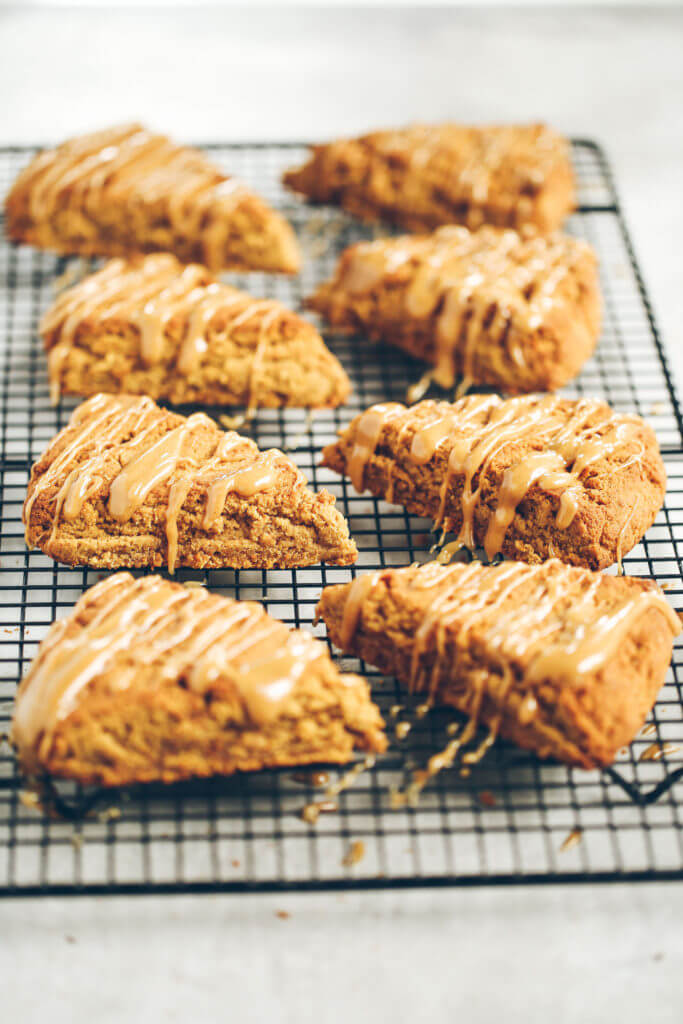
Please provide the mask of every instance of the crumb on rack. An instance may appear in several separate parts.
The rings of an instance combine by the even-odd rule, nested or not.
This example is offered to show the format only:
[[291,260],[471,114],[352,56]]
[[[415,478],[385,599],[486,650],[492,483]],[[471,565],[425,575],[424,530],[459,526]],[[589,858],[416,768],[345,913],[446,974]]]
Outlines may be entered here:
[[352,842],[347,852],[342,859],[342,865],[346,867],[350,867],[360,862],[365,857],[365,845],[363,841],[357,840]]
[[568,834],[560,846],[560,852],[566,852],[579,844],[582,840],[583,832],[582,834],[582,829],[577,827]]
[[478,799],[481,804],[487,807],[495,807],[497,802],[494,794],[489,790],[484,790],[478,793]]
[[30,810],[41,811],[42,807],[39,793],[33,790],[22,790],[19,795],[19,799],[23,806]]
[[121,810],[116,806],[111,806],[98,813],[97,817],[100,822],[104,823],[121,817]]

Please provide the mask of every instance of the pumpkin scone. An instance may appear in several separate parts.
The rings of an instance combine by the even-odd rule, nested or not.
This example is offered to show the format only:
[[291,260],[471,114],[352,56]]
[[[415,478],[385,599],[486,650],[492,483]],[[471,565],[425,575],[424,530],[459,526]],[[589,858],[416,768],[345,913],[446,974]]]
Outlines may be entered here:
[[385,341],[434,366],[433,380],[447,389],[461,376],[466,386],[487,386],[510,394],[541,390],[555,390],[574,377],[593,352],[600,332],[601,302],[595,253],[586,242],[562,234],[543,237],[486,227],[473,232],[451,225],[426,236],[405,236],[355,244],[342,254],[333,278],[323,283],[305,303],[335,327],[363,331],[372,339]]
[[472,740],[477,724],[488,726],[490,739],[497,734],[535,753],[585,768],[610,765],[620,748],[632,741],[654,703],[670,662],[674,638],[682,625],[657,586],[648,580],[602,575],[551,560],[537,567],[513,562],[491,567],[477,563],[444,567],[436,563],[363,575],[351,583],[325,588],[317,612],[324,619],[331,640],[346,653],[356,655],[397,678],[433,703],[452,705],[469,716],[469,724],[459,738],[461,746]]
[[61,394],[91,395],[98,392],[140,394],[170,402],[261,407],[299,406],[313,408],[334,407],[346,401],[351,389],[349,378],[313,326],[276,301],[259,299],[217,281],[207,269],[195,263],[184,267],[170,254],[156,254],[127,261],[113,259],[102,269],[63,292],[42,318],[40,329],[47,350],[52,400],[56,401]]
[[615,413],[606,403],[593,399],[570,400],[551,395],[525,396],[504,400],[494,395],[472,395],[451,403],[426,400],[408,408],[396,402],[373,406],[340,432],[339,440],[323,449],[323,465],[349,477],[357,493],[368,489],[373,495],[404,507],[411,513],[432,518],[439,529],[458,535],[447,550],[483,548],[490,559],[498,555],[534,563],[554,556],[575,565],[598,570],[615,563],[639,542],[663,505],[667,476],[653,429],[638,416]]
[[222,172],[199,150],[179,145],[136,124],[129,124],[70,139],[58,147],[41,152],[18,176],[6,200],[7,234],[13,240],[62,253],[90,256],[128,256],[136,252],[171,251],[185,262],[197,261],[216,271],[227,269],[297,273],[301,259],[294,231],[287,221],[254,193]]
[[99,395],[82,404],[33,467],[23,512],[28,547],[38,547],[57,561],[100,568],[167,567],[221,568],[292,568],[326,562],[343,565],[356,561],[357,551],[331,493],[309,491],[305,476],[284,453],[276,449],[261,452],[254,442],[232,431],[225,433],[202,412],[187,418],[160,408],[148,397]]
[[311,156],[303,166],[285,173],[284,184],[317,202],[338,204],[356,216],[371,221],[383,219],[400,225],[411,231],[424,231],[446,224],[463,224],[473,229],[486,222],[499,226],[518,228],[529,224],[542,233],[557,229],[575,206],[575,188],[567,141],[543,124],[474,126],[447,123],[432,125],[415,125],[403,129],[377,131],[364,136],[313,146]]
[[69,618],[53,623],[18,691],[11,734],[23,769],[30,774],[44,773],[108,787],[153,781],[164,782],[282,766],[349,762],[355,748],[380,752],[386,747],[382,718],[362,677],[340,674],[323,643],[270,617],[259,603],[235,601],[200,589],[191,590],[153,575],[135,580],[129,573],[119,573],[95,585],[81,597]]

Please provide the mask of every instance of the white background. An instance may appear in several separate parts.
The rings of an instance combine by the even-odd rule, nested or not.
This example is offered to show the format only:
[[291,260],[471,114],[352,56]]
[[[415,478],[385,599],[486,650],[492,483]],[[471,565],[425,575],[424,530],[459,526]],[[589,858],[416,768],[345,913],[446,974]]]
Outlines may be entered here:
[[[683,223],[680,189],[683,148],[683,14],[680,9],[640,9],[438,10],[231,10],[218,7],[164,10],[40,10],[27,6],[0,11],[0,143],[55,141],[69,134],[134,117],[186,140],[320,138],[413,119],[547,120],[566,133],[595,137],[604,144],[614,167],[668,349],[681,368],[683,297],[680,253]],[[505,1019],[546,1022],[679,1022],[683,1012],[683,896],[679,885],[659,885],[304,896],[41,900],[0,905],[0,1012],[7,1021],[170,1021],[265,1020],[298,1022],[454,1020],[457,1013],[471,1024]]]

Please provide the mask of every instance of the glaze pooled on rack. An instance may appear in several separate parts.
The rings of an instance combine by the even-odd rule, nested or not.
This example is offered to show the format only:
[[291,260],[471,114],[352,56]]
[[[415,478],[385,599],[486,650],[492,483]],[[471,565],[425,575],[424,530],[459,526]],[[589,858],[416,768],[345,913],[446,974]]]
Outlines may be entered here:
[[250,408],[287,406],[332,407],[345,401],[351,389],[347,375],[313,326],[275,300],[262,300],[217,281],[205,267],[193,264],[184,267],[170,254],[157,254],[128,261],[113,259],[104,268],[63,292],[43,317],[39,326],[47,349],[52,401],[56,402],[62,393],[88,395],[99,391],[137,393],[177,403],[198,402],[205,404],[244,405]]
[[345,565],[355,560],[356,550],[344,521],[327,491],[314,494],[307,489],[305,476],[285,454],[275,448],[262,453],[254,442],[233,432],[223,433],[209,417],[199,412],[187,418],[162,410],[145,397],[97,395],[75,410],[68,426],[57,436],[33,468],[24,510],[27,545],[38,547],[58,560],[101,567],[156,566],[166,563],[172,572],[176,565],[203,567],[287,567],[314,564],[323,559]]
[[430,702],[452,704],[471,718],[470,739],[479,723],[525,747],[585,767],[611,763],[620,747],[632,740],[654,702],[669,663],[673,641],[682,625],[657,586],[649,581],[603,575],[572,567],[553,559],[536,567],[514,562],[488,568],[477,562],[446,567],[435,563],[403,569],[390,569],[325,589],[316,613],[325,620],[331,640],[347,654],[355,654],[406,682],[414,693],[426,694]]
[[539,236],[485,227],[475,232],[449,225],[428,236],[407,236],[354,244],[342,254],[333,279],[321,285],[306,303],[337,327],[363,329],[372,337],[394,344],[433,365],[435,382],[450,388],[461,375],[465,387],[475,384],[494,387],[509,393],[556,389],[574,376],[593,351],[600,329],[600,301],[595,254],[586,243],[566,235]]
[[9,238],[61,252],[88,255],[129,255],[136,252],[170,251],[186,262],[197,260],[214,269],[254,269],[295,273],[301,260],[292,227],[257,195],[219,170],[200,151],[179,145],[134,123],[71,139],[56,148],[43,151],[19,174],[6,200],[7,228]]
[[[190,590],[153,575],[137,579],[121,572],[97,584],[80,599],[69,618],[53,625],[18,691],[11,735],[26,770],[40,769],[106,785],[213,774],[278,765],[350,760],[354,745],[376,751],[384,748],[381,717],[369,698],[367,685],[359,677],[339,674],[321,642],[270,617],[259,603],[233,601],[200,588]],[[186,717],[179,713],[181,706],[192,711]]]
[[653,521],[665,496],[666,476],[654,433],[640,417],[614,413],[606,403],[591,399],[570,400],[551,395],[525,396],[504,400],[492,395],[475,395],[452,403],[425,401],[408,408],[397,403],[374,406],[354,419],[335,443],[323,449],[323,464],[350,477],[357,491],[368,489],[375,495],[405,506],[410,512],[431,517],[444,532],[455,531],[458,537],[450,549],[483,547],[490,559],[499,554],[534,562],[555,554],[563,560],[597,569],[613,563],[633,547]]

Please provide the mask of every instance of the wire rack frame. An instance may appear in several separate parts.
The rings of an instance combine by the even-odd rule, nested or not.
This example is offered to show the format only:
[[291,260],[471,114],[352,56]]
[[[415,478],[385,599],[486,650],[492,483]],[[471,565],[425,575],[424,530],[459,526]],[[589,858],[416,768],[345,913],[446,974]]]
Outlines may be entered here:
[[[683,813],[677,781],[683,774],[682,652],[679,647],[647,728],[607,772],[586,772],[546,763],[499,742],[467,779],[454,770],[438,776],[415,807],[391,810],[387,794],[404,778],[407,763],[421,763],[444,743],[451,716],[441,711],[413,721],[413,729],[340,797],[338,813],[322,816],[314,829],[300,819],[301,808],[321,792],[291,771],[277,771],[170,786],[150,786],[104,795],[67,787],[59,791],[61,818],[39,813],[31,806],[8,744],[0,745],[0,894],[297,890],[683,878]],[[53,298],[53,280],[65,270],[66,261],[35,250],[0,244],[0,733],[8,728],[14,690],[51,621],[66,614],[99,573],[56,565],[42,554],[25,550],[20,515],[31,463],[68,418],[74,402],[50,406],[45,365],[36,331],[37,319]],[[603,152],[590,140],[573,141],[580,202],[569,229],[593,243],[600,257],[606,321],[598,351],[565,394],[602,396],[618,410],[638,412],[655,426],[667,464],[669,487],[666,504],[648,535],[624,561],[627,573],[657,578],[676,608],[683,606],[683,421],[664,352]],[[312,627],[313,610],[322,587],[372,568],[401,565],[428,558],[430,524],[377,500],[353,494],[344,481],[318,466],[320,448],[356,413],[377,400],[402,399],[423,368],[409,357],[363,338],[325,334],[351,377],[355,391],[347,407],[307,419],[302,410],[261,411],[250,430],[258,445],[287,448],[315,487],[331,489],[347,517],[361,554],[353,570],[321,567],[282,571],[179,571],[180,580],[196,579],[232,597],[261,600],[276,617],[324,636],[324,626]],[[233,275],[230,280],[256,294],[278,298],[295,308],[330,271],[343,247],[378,232],[333,209],[308,207],[280,188],[280,171],[304,157],[301,143],[206,145],[214,160],[265,194],[295,225],[307,255],[303,272],[295,279]],[[366,673],[383,713],[405,698],[398,685],[357,660],[341,658],[343,668]],[[36,149],[10,146],[0,151],[0,195]],[[655,742],[660,758],[642,757]]]

